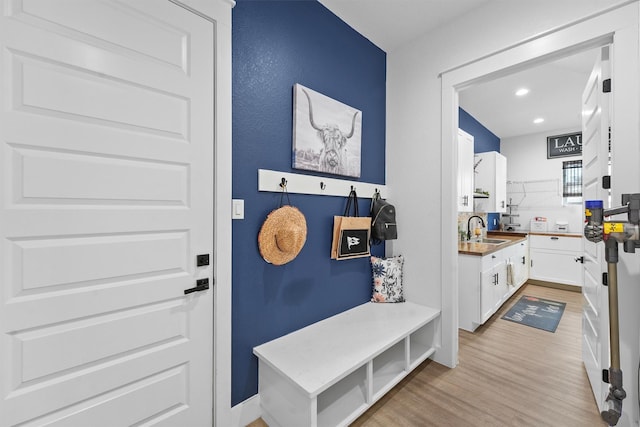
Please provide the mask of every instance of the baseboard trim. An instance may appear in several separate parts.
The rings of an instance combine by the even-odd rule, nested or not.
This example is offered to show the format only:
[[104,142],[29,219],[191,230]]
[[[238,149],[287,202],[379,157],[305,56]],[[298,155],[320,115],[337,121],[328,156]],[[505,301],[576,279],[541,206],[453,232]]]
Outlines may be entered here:
[[541,286],[558,289],[570,291],[580,293],[582,292],[582,288],[580,286],[563,284],[554,282],[543,281],[541,280],[530,279],[525,283],[529,284]]
[[236,427],[244,427],[261,417],[260,398],[259,394],[255,394],[255,395],[236,405],[231,408],[231,419],[232,423],[231,426]]

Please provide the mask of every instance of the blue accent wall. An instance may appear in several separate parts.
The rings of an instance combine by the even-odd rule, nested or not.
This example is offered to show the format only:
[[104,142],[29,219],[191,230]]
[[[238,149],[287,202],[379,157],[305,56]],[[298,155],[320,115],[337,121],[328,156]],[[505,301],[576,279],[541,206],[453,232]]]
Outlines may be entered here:
[[[253,347],[365,302],[371,298],[371,271],[368,257],[339,262],[330,259],[333,216],[342,214],[347,197],[337,197],[290,194],[291,203],[305,214],[308,230],[306,244],[296,259],[283,266],[274,266],[265,262],[259,253],[257,237],[262,224],[268,213],[279,206],[279,193],[261,193],[257,191],[257,170],[262,169],[311,174],[311,172],[293,170],[291,166],[293,116],[293,85],[298,83],[362,111],[362,146],[361,181],[385,184],[385,132],[386,54],[316,1],[258,1],[238,0],[233,12],[232,32],[233,96],[232,112],[233,198],[245,199],[245,220],[233,220],[232,316],[232,405],[236,405],[257,393],[257,360],[252,351]],[[360,194],[360,213],[369,211],[370,194]],[[384,244],[372,248],[373,255],[384,256]]]
[[463,109],[459,107],[459,128],[474,136],[474,153],[494,151],[500,152],[500,138],[493,133]]

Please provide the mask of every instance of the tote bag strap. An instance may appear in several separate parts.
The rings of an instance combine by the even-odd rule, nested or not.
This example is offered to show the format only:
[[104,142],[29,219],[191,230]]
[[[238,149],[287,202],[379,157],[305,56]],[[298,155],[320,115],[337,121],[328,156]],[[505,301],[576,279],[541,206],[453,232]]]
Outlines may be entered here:
[[350,216],[350,212],[352,203],[353,201],[354,209],[354,215],[352,216],[358,217],[359,215],[358,207],[357,196],[355,189],[352,189],[349,194],[347,200],[346,208],[343,216]]

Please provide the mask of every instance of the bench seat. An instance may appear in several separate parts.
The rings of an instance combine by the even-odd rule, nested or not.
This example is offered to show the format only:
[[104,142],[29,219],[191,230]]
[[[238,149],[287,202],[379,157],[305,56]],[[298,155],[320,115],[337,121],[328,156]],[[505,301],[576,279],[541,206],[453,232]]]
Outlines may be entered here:
[[256,347],[253,352],[259,359],[259,391],[263,419],[272,427],[329,426],[348,425],[435,351],[440,310],[409,302],[399,303],[366,303]]

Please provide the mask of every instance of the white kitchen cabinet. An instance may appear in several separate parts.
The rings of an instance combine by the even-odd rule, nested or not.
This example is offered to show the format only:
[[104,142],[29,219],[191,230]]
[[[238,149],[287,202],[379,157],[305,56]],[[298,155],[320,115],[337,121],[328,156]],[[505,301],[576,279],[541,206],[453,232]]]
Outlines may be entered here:
[[474,161],[474,137],[458,128],[458,200],[457,204],[458,212],[472,212],[474,208],[473,192],[474,190],[474,173],[473,169]]
[[[485,323],[528,279],[529,269],[528,241],[524,239],[516,242],[497,251],[483,256],[466,254],[459,254],[458,276],[459,280],[459,328],[472,332],[480,325]],[[507,280],[508,264],[513,266],[514,276],[513,284]]]
[[497,152],[493,151],[491,152],[477,153],[474,157],[475,170],[474,179],[474,187],[489,194],[488,198],[475,198],[475,212],[506,212],[507,205],[506,198],[507,164],[506,157]]
[[529,251],[529,245],[527,239],[507,248],[508,256],[508,261],[513,267],[513,292],[523,285],[529,278],[529,268],[530,264]]
[[501,305],[509,291],[506,278],[506,271],[507,273],[505,254],[504,252],[498,252],[483,258],[491,258],[490,262],[491,267],[482,271],[480,285],[481,290],[480,301],[480,324],[482,324],[491,317]]
[[573,236],[549,235],[543,235],[531,234],[529,238],[531,263],[530,274],[531,279],[576,286],[582,286],[583,282],[583,268],[582,263],[576,260],[582,258],[582,241],[579,235]]

